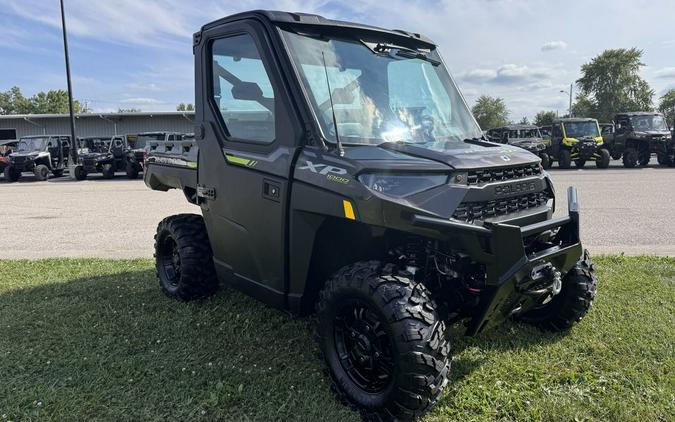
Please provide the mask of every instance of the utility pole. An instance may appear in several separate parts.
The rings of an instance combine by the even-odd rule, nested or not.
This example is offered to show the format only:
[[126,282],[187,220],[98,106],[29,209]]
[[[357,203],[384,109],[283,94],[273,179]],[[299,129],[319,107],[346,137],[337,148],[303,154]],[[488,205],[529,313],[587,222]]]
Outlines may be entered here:
[[572,107],[573,89],[573,83],[570,84],[569,97],[569,110],[568,108],[569,117],[572,117]]
[[72,89],[70,68],[68,47],[65,15],[64,4],[64,0],[60,0],[60,4],[62,23],[63,36],[67,83],[69,102],[70,125],[71,133],[71,141],[70,150],[72,159],[71,170],[71,177],[73,177],[72,170],[78,162],[78,148],[75,127],[74,111]]

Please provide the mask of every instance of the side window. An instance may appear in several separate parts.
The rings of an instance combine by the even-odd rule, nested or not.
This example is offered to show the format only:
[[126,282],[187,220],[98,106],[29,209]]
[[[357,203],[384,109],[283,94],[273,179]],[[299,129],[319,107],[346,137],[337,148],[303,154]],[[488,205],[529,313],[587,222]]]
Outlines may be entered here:
[[557,124],[552,126],[552,137],[555,138],[562,138],[562,131],[560,125],[561,124]]
[[212,45],[212,56],[213,88],[212,97],[219,111],[228,132],[233,139],[266,144],[275,141],[274,91],[269,77],[266,71],[254,40],[250,35],[245,34],[215,40]]

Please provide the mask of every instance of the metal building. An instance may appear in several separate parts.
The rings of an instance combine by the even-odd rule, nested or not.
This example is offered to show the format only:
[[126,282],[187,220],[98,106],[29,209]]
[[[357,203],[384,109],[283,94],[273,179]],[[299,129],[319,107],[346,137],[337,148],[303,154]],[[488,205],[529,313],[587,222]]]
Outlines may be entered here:
[[[137,112],[133,113],[89,113],[77,114],[75,122],[77,136],[108,136],[157,131],[188,133],[193,132],[194,112]],[[67,114],[29,114],[27,115],[0,115],[0,140],[7,139],[18,139],[26,135],[70,134],[69,118]]]

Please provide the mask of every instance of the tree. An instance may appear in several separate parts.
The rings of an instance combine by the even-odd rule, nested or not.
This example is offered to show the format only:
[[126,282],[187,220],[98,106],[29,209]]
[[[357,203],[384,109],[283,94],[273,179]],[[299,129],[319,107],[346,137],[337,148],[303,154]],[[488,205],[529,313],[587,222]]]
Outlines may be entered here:
[[118,108],[118,113],[134,113],[141,112],[142,110],[138,108]]
[[488,129],[505,125],[509,122],[508,118],[509,112],[503,99],[498,97],[493,97],[485,95],[480,95],[472,109],[473,114],[481,128]]
[[180,103],[176,108],[177,111],[194,111],[194,105],[190,103],[186,104],[184,103]]
[[540,127],[542,126],[551,125],[557,117],[556,112],[552,111],[548,111],[542,110],[536,114],[534,120],[533,124]]
[[529,120],[527,116],[525,116],[520,120],[519,124],[524,125],[530,125],[530,124]]
[[658,110],[665,115],[668,123],[672,128],[675,124],[675,89],[669,89],[660,99]]
[[[576,81],[580,89],[580,94],[577,98],[577,109],[584,109],[589,106],[586,117],[593,117],[601,121],[610,121],[616,112],[635,111],[648,111],[653,110],[652,99],[654,92],[646,81],[639,76],[640,68],[646,65],[641,62],[643,51],[635,48],[629,49],[612,49],[606,50],[581,67],[582,77]],[[575,109],[573,105],[573,114],[577,115]]]
[[[29,98],[24,97],[19,87],[16,86],[5,92],[0,92],[0,114],[67,114],[69,111],[67,90],[50,90],[46,92],[39,92]],[[80,101],[74,100],[73,104],[75,113],[87,112],[89,109],[81,105]]]

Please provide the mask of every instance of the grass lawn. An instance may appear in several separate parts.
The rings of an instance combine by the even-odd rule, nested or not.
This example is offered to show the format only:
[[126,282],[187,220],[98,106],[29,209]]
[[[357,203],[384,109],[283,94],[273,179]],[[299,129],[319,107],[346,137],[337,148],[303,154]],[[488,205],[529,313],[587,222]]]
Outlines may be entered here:
[[[259,420],[346,421],[357,420],[356,414],[336,403],[320,370],[307,322],[269,308],[241,294],[226,289],[211,300],[188,304],[175,303],[160,293],[150,260],[48,260],[40,261],[0,261],[0,420]],[[476,338],[463,338],[454,326],[452,377],[443,399],[424,420],[611,421],[672,421],[675,417],[675,259],[607,257],[596,260],[600,281],[598,297],[588,317],[566,336],[553,335],[513,322]]]

